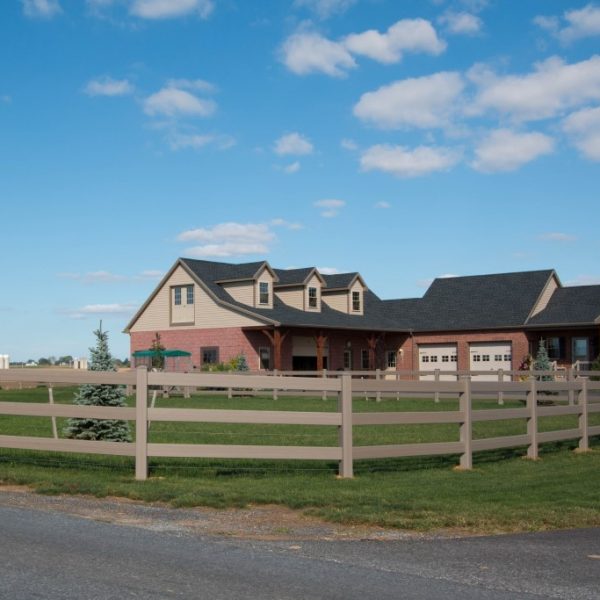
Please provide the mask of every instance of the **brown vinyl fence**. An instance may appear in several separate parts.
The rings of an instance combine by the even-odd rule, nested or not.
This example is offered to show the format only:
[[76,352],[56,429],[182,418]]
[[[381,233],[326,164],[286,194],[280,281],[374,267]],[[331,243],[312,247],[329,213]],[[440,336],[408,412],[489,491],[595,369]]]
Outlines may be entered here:
[[[576,439],[582,452],[589,449],[589,436],[600,435],[600,426],[589,426],[589,414],[600,413],[600,382],[581,377],[573,380],[539,381],[533,377],[526,381],[476,381],[467,376],[458,381],[387,380],[374,378],[355,379],[343,371],[335,377],[288,377],[280,375],[194,374],[150,372],[143,366],[133,371],[119,373],[46,369],[24,370],[16,369],[0,371],[0,383],[23,382],[44,384],[109,384],[135,387],[135,407],[106,407],[14,402],[0,402],[0,415],[11,415],[113,419],[135,421],[135,442],[126,443],[5,435],[0,431],[0,448],[116,455],[135,457],[135,476],[139,481],[147,478],[149,457],[338,460],[340,477],[353,477],[353,460],[452,454],[460,455],[460,468],[471,469],[473,452],[526,445],[528,458],[537,458],[539,443]],[[161,421],[261,424],[322,425],[337,426],[339,433],[337,446],[288,446],[149,443],[148,438],[148,423]],[[219,388],[228,392],[237,389],[272,392],[276,390],[293,394],[336,394],[338,399],[337,412],[315,412],[165,408],[148,407],[149,386],[167,389]],[[459,431],[459,441],[446,442],[365,446],[353,446],[353,428],[363,425],[432,424],[455,423]],[[453,411],[387,412],[353,412],[352,397],[373,394],[408,397],[445,395],[459,398],[459,408]],[[524,418],[527,423],[527,434],[473,440],[473,422]],[[473,396],[526,398],[525,406],[518,408],[473,410],[472,401]],[[543,432],[538,431],[538,417],[578,415],[577,428]],[[541,406],[537,399],[549,393],[561,395],[574,401],[561,405]]]

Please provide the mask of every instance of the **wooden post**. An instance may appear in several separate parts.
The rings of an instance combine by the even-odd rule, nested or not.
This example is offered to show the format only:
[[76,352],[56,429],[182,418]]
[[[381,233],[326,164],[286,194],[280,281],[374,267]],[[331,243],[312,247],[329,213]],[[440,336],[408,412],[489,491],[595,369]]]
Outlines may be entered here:
[[[498,405],[504,405],[504,394],[502,390],[498,390]],[[498,380],[501,384],[502,383],[504,379],[504,373],[503,369],[498,369]]]
[[[376,382],[379,382],[381,379],[381,371],[380,369],[376,369],[376,373],[375,376]],[[381,402],[381,393],[378,389],[376,392],[376,402]]]
[[[434,371],[434,381],[439,384],[440,378],[440,370],[441,369],[437,368]],[[439,391],[435,391],[434,394],[434,402],[439,404],[440,400],[440,395]]]
[[[54,439],[58,439],[57,425],[55,416],[51,416],[52,427],[53,437]],[[49,399],[49,404],[53,405],[54,403],[53,389],[51,384],[50,383],[48,387]]]
[[338,410],[341,414],[342,423],[339,429],[339,444],[342,450],[342,458],[339,465],[339,477],[344,478],[353,478],[353,443],[352,420],[352,381],[350,375],[344,374],[340,377],[341,389],[338,398]]
[[471,390],[471,380],[468,376],[463,378],[464,389],[459,396],[459,409],[463,414],[463,420],[460,424],[460,441],[463,445],[463,452],[460,458],[460,469],[467,470],[472,470],[472,413]]
[[530,412],[529,416],[527,419],[527,433],[530,443],[527,452],[527,458],[534,460],[539,459],[538,442],[537,395],[536,382],[535,378],[532,378],[530,384],[530,389],[527,393],[527,407]]
[[[569,386],[568,391],[568,404],[572,407],[575,403],[575,389]],[[566,378],[569,383],[575,380],[574,373],[572,367],[568,367],[566,373]]]
[[232,389],[230,386],[228,389],[228,399],[231,400],[232,398]]
[[[325,390],[323,390],[322,395],[322,400],[326,401],[327,399],[327,391]],[[327,379],[327,369],[324,368],[322,371],[322,377],[325,379]]]
[[[273,388],[272,394],[273,400],[278,400],[278,390],[275,388]],[[275,379],[278,375],[278,369],[273,369],[273,376]]]
[[578,450],[581,452],[585,452],[589,451],[588,419],[588,380],[587,377],[581,379],[582,386],[579,395],[578,402],[581,411],[579,414],[578,424],[581,436],[579,442]]
[[148,475],[147,445],[148,431],[148,408],[147,404],[148,388],[148,374],[146,366],[142,366],[136,368],[136,438],[135,442],[136,450],[136,459],[135,476],[136,480],[146,480]]

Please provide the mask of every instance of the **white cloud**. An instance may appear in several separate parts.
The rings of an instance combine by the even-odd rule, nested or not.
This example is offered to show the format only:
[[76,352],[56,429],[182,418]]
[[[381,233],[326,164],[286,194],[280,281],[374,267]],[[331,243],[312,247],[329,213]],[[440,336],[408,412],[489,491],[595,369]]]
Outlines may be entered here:
[[391,204],[389,202],[385,201],[380,201],[375,204],[375,206],[376,208],[385,209],[391,208]]
[[600,161],[600,107],[583,109],[568,116],[563,122],[563,129],[569,136],[572,142],[580,151],[587,158],[594,161]]
[[577,238],[573,235],[562,232],[547,232],[549,233],[540,234],[537,238],[543,241],[564,242],[568,242],[575,241]]
[[296,222],[290,222],[281,218],[271,219],[270,224],[272,226],[279,227],[283,227],[292,230],[298,230],[303,229],[303,224]]
[[144,112],[151,116],[165,116],[169,117],[188,116],[208,117],[214,113],[217,107],[216,103],[212,100],[200,98],[185,90],[168,86],[151,95],[144,100]]
[[294,0],[294,6],[307,8],[314,12],[319,18],[324,19],[328,18],[333,15],[342,13],[355,4],[357,0]]
[[212,135],[208,134],[186,133],[173,132],[168,135],[167,139],[170,147],[173,151],[191,148],[194,149],[199,149],[214,142],[216,138]]
[[337,199],[325,199],[314,202],[314,206],[322,210],[320,213],[322,217],[331,218],[337,216],[342,208],[346,205],[345,201]]
[[212,83],[205,80],[199,79],[189,80],[191,79],[171,79],[167,82],[167,86],[180,89],[184,89],[200,91],[207,93],[212,93],[217,91],[217,87]]
[[194,14],[203,19],[207,19],[214,10],[214,2],[211,0],[133,0],[130,7],[130,13],[135,16],[146,19],[166,19],[180,17]]
[[364,171],[377,170],[392,174],[398,177],[406,178],[423,176],[433,172],[449,170],[459,162],[461,157],[458,151],[450,148],[430,146],[421,146],[411,149],[403,146],[381,145],[376,145],[367,149],[361,156],[361,167]]
[[274,150],[277,155],[307,155],[312,153],[314,148],[309,139],[297,132],[293,132],[282,136],[275,142]]
[[469,78],[480,88],[471,111],[475,114],[491,110],[507,115],[516,120],[536,120],[554,117],[569,109],[600,98],[600,56],[597,55],[577,63],[567,64],[557,56],[536,64],[532,74],[499,76],[484,67],[478,66],[469,71]]
[[281,49],[282,61],[290,71],[299,75],[305,75],[310,73],[319,72],[336,77],[345,76],[347,70],[356,67],[356,63],[350,53],[342,44],[331,41],[317,33],[311,32],[300,32],[292,35],[285,41]]
[[300,161],[296,161],[284,167],[283,170],[286,174],[292,174],[296,173],[300,170],[301,166]]
[[439,54],[445,50],[446,44],[438,38],[435,30],[429,21],[422,19],[404,19],[395,23],[383,34],[376,30],[369,30],[361,33],[348,35],[343,42],[346,48],[354,54],[363,55],[382,63],[389,64],[400,62],[403,52],[424,52],[432,54]]
[[116,80],[107,76],[92,80],[87,83],[84,89],[84,93],[90,96],[110,96],[108,97],[127,95],[133,93],[135,87],[127,80]]
[[588,275],[584,274],[575,277],[574,279],[565,282],[565,286],[575,286],[596,285],[600,285],[600,276]]
[[276,240],[276,236],[271,227],[276,226],[284,226],[290,229],[297,229],[297,224],[289,224],[281,219],[276,219],[277,225],[264,223],[248,223],[244,224],[233,222],[222,223],[209,228],[201,228],[185,231],[177,236],[177,240],[183,242],[199,242],[199,244],[188,248],[185,251],[188,256],[202,258],[235,256],[251,254],[265,255],[269,252],[270,244]]
[[539,16],[534,19],[534,23],[540,27],[550,32],[558,38],[562,43],[569,43],[582,38],[591,37],[600,35],[600,7],[590,3],[582,8],[565,11],[563,14],[563,20],[555,16]]
[[80,308],[64,311],[68,316],[74,319],[83,319],[87,317],[102,315],[108,317],[120,317],[134,314],[139,307],[139,303],[112,303],[110,304],[94,304],[86,305]]
[[353,110],[355,116],[365,121],[369,121],[382,128],[391,129],[407,127],[428,128],[448,126],[451,117],[456,111],[464,86],[464,82],[460,74],[453,72],[441,72],[433,75],[402,80],[382,87],[374,91],[363,94]]
[[448,33],[458,35],[475,35],[479,33],[483,26],[483,22],[480,17],[467,12],[459,12],[447,11],[437,20],[444,25]]
[[354,151],[358,149],[358,145],[354,140],[347,138],[345,138],[341,140],[340,145],[343,149],[351,151]]
[[505,129],[499,129],[492,132],[476,146],[475,151],[476,157],[471,166],[478,171],[489,173],[515,170],[527,163],[532,161],[539,157],[554,152],[554,140],[550,137],[539,132],[525,133],[520,133]]
[[328,267],[324,266],[326,267],[317,267],[318,272],[325,275],[332,275],[340,273],[340,270],[334,267]]
[[24,14],[28,17],[33,18],[44,18],[49,19],[62,12],[62,8],[57,0],[22,0]]
[[132,276],[117,274],[104,270],[100,270],[85,273],[69,272],[58,273],[58,278],[67,279],[80,282],[85,284],[108,283],[118,283],[131,281],[150,280],[156,280],[161,278],[165,274],[161,271],[153,270],[145,270],[136,275]]
[[138,275],[134,277],[134,279],[143,280],[160,280],[166,274],[162,271],[158,270],[144,270]]

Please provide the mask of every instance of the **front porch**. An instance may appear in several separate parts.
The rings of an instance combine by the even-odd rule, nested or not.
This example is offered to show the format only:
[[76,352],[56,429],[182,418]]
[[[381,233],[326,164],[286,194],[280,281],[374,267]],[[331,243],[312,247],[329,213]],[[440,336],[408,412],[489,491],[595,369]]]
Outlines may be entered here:
[[544,340],[547,348],[549,359],[556,364],[557,368],[577,368],[581,366],[582,370],[586,370],[591,362],[595,361],[600,353],[600,328],[591,328],[556,329],[541,331],[530,331],[528,335],[529,343],[529,352],[535,358],[539,346],[540,340]]

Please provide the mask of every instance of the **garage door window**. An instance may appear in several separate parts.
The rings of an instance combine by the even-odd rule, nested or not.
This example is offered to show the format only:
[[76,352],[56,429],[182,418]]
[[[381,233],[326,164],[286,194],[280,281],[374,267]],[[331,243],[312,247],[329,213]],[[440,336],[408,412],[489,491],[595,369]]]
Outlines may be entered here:
[[473,362],[481,362],[481,356],[477,354],[473,355]]
[[425,363],[429,362],[429,357],[427,356],[422,356],[421,359],[423,363]]

